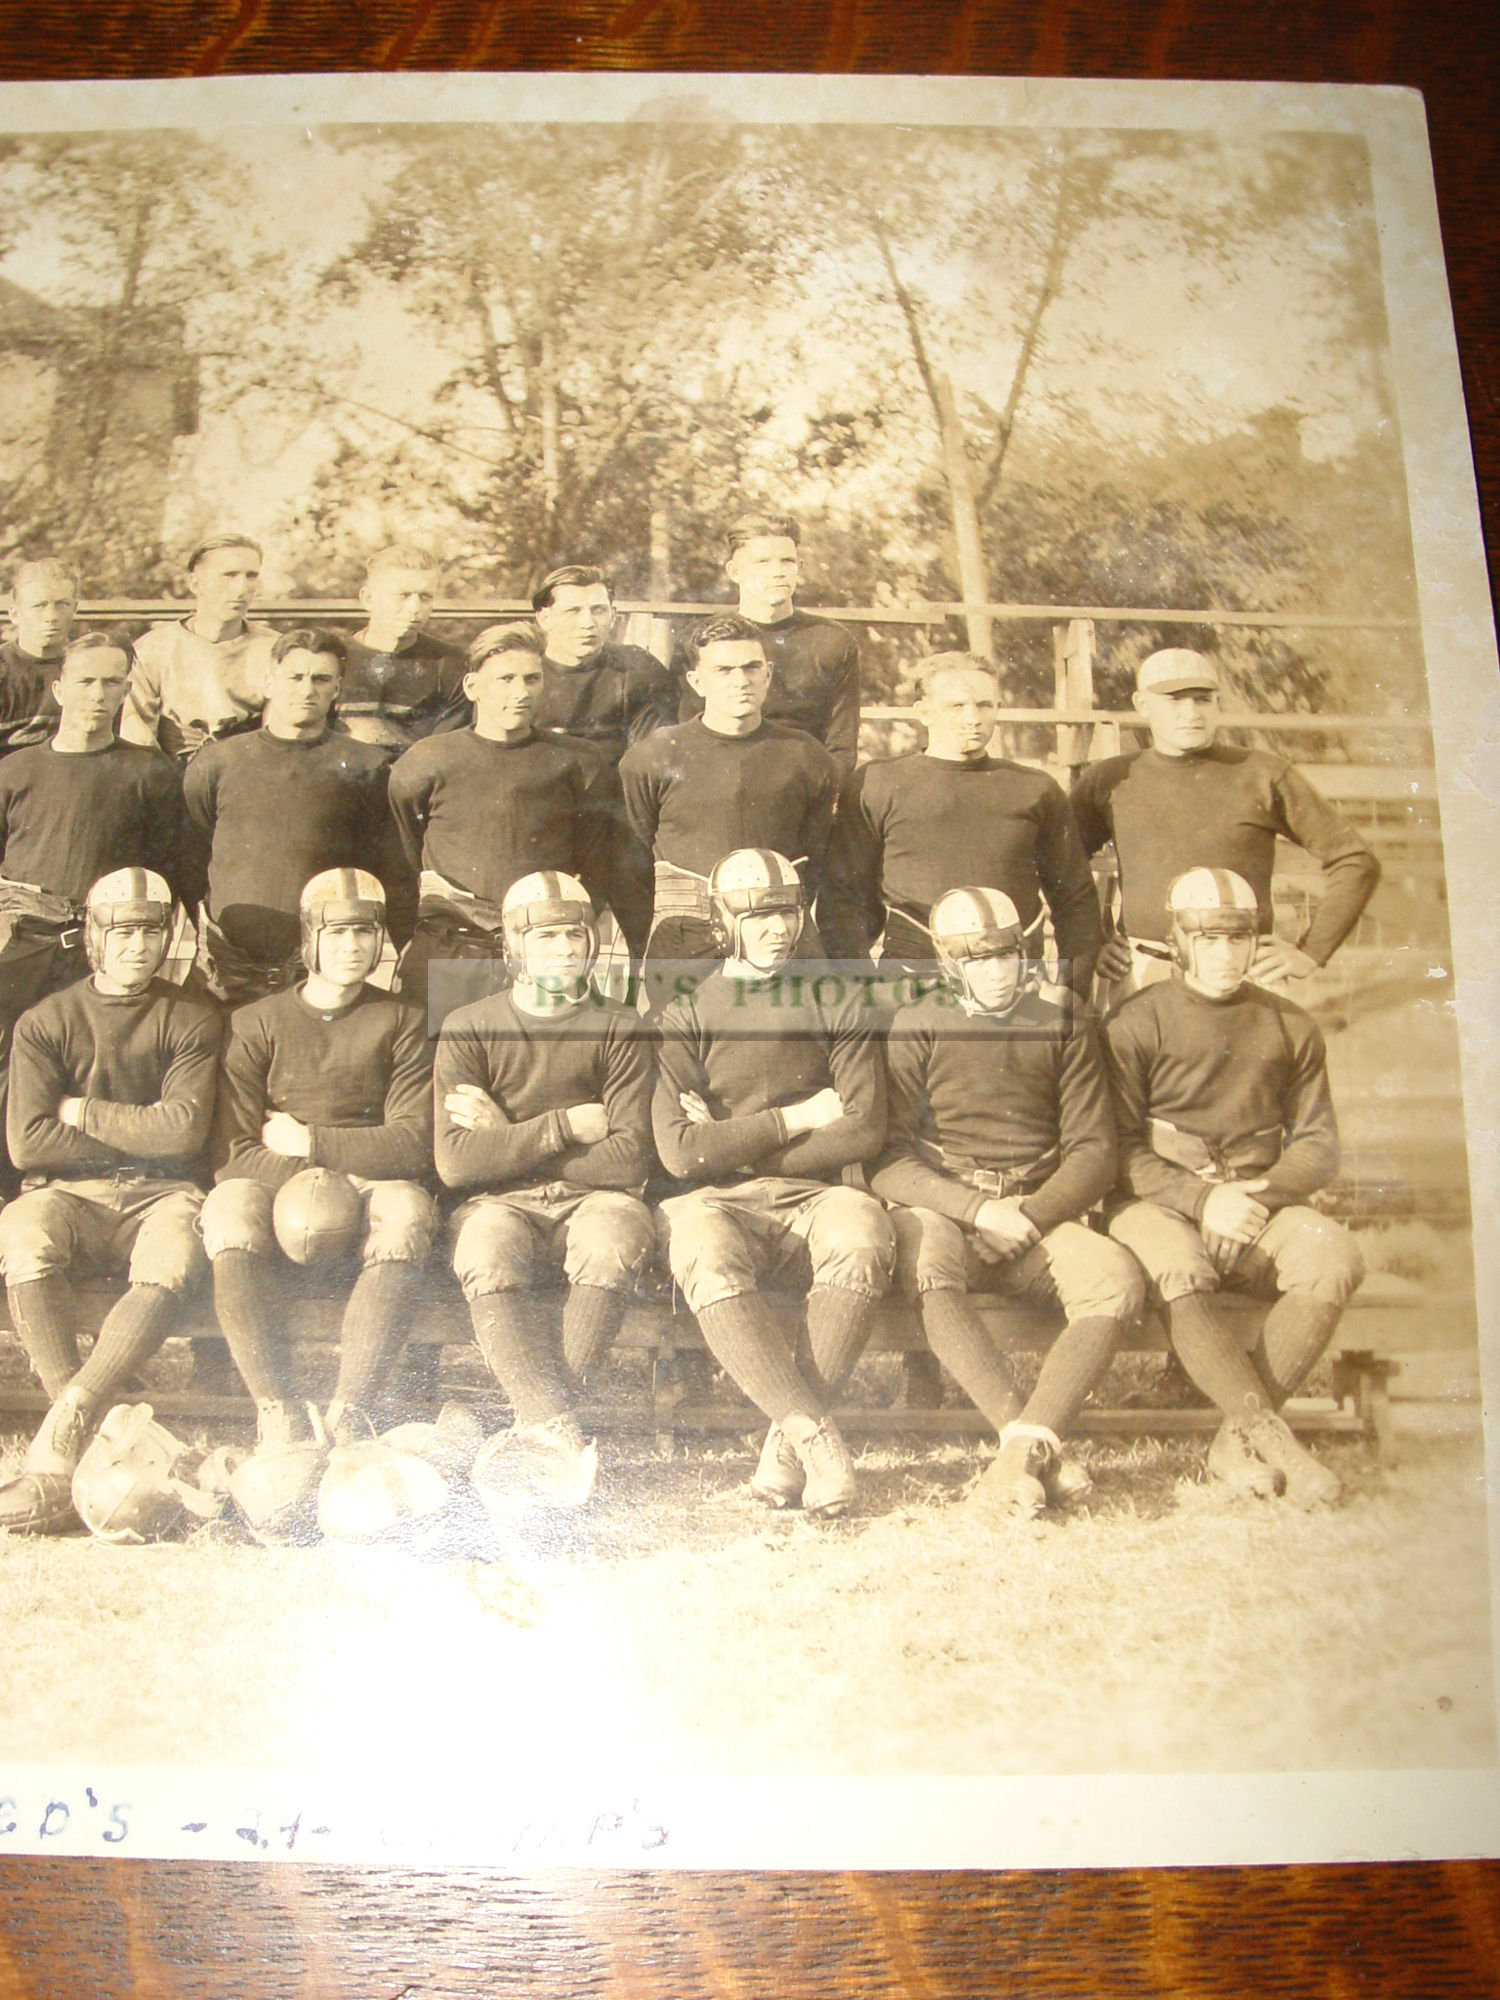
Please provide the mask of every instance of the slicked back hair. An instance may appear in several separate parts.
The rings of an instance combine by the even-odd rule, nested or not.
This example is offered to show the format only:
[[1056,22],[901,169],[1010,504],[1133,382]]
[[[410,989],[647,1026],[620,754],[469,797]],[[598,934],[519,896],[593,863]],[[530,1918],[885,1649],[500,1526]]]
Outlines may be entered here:
[[12,579],[12,601],[18,595],[24,584],[35,579],[44,578],[67,584],[75,604],[81,594],[81,575],[70,563],[55,557],[42,557],[18,563]]
[[437,577],[441,575],[442,565],[431,552],[411,544],[394,544],[379,550],[367,560],[365,572],[367,581],[384,572],[394,570],[417,571]]
[[990,662],[966,652],[952,651],[929,656],[922,664],[919,681],[920,692],[924,700],[930,693],[934,682],[945,675],[961,673],[975,673],[983,676],[994,685],[998,694],[999,676]]
[[800,544],[800,531],[795,520],[790,516],[759,511],[750,511],[737,518],[729,527],[726,534],[726,559],[732,558],[737,551],[752,540],[769,537],[790,539],[794,544]]
[[264,552],[260,543],[247,534],[230,531],[224,531],[210,535],[199,541],[190,552],[185,563],[186,572],[191,575],[204,556],[214,551],[227,548],[247,548],[253,551],[258,559],[264,561]]
[[69,660],[88,651],[109,649],[123,653],[129,666],[134,660],[133,647],[128,637],[117,631],[91,631],[76,636],[69,641],[61,658],[60,667],[65,667]]
[[292,651],[303,650],[314,654],[334,657],[342,673],[347,661],[346,641],[340,634],[323,628],[303,627],[290,630],[278,636],[271,648],[271,660],[279,665]]
[[545,655],[545,639],[539,628],[531,621],[515,621],[489,627],[476,636],[467,649],[465,657],[465,672],[474,672],[491,656],[504,651],[521,651],[534,655],[539,661]]
[[553,569],[544,576],[531,593],[531,603],[534,611],[550,607],[554,600],[557,590],[564,587],[585,588],[601,585],[610,590],[609,580],[602,569],[594,565],[569,564]]
[[691,633],[688,640],[688,650],[695,667],[705,648],[713,644],[742,641],[753,641],[764,654],[764,643],[761,632],[749,621],[734,613],[724,613],[705,618]]

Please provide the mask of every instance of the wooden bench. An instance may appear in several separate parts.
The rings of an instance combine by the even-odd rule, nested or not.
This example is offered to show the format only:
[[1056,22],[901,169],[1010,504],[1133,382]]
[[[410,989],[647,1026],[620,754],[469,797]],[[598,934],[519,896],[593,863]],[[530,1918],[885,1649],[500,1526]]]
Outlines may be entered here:
[[[1406,1354],[1475,1352],[1477,1334],[1474,1299],[1465,1293],[1436,1293],[1391,1273],[1372,1272],[1346,1311],[1330,1348],[1331,1396],[1320,1401],[1298,1400],[1288,1406],[1288,1419],[1302,1433],[1363,1435],[1374,1440],[1383,1455],[1395,1456],[1388,1384]],[[685,1433],[737,1434],[752,1431],[764,1420],[736,1396],[709,1395],[703,1342],[695,1320],[663,1299],[632,1302],[615,1348],[650,1357],[650,1388],[645,1403],[621,1401],[592,1406],[586,1414],[594,1427],[648,1430],[664,1441]],[[903,1302],[888,1301],[876,1309],[867,1353],[908,1356],[907,1399],[891,1407],[853,1406],[838,1410],[838,1421],[853,1434],[985,1435],[991,1427],[972,1405],[935,1407],[939,1382],[916,1313]],[[472,1343],[468,1314],[451,1274],[435,1271],[412,1321],[408,1337],[406,1398],[431,1407],[440,1392],[442,1351]],[[1181,1435],[1214,1429],[1218,1417],[1210,1407],[1108,1409],[1088,1406],[1077,1429],[1097,1435]],[[152,1399],[163,1418],[246,1421],[250,1406],[232,1373],[223,1383],[154,1394]],[[1062,1323],[1054,1311],[994,1307],[979,1299],[976,1305],[1011,1353],[1044,1350]],[[295,1302],[296,1338],[313,1346],[336,1341],[343,1299],[311,1293]],[[0,1414],[37,1417],[47,1405],[41,1390],[30,1385],[0,1390]],[[1165,1326],[1149,1312],[1123,1343],[1123,1352],[1167,1352]],[[1266,1302],[1220,1294],[1249,1347],[1257,1336]],[[218,1340],[218,1329],[205,1296],[189,1311],[175,1338]],[[97,1328],[116,1293],[102,1286],[81,1288],[87,1329]]]

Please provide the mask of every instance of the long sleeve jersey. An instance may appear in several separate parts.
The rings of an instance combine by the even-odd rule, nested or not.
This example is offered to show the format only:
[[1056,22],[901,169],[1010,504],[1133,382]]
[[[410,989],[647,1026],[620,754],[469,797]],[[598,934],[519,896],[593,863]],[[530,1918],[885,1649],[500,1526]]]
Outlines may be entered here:
[[[771,625],[752,621],[773,671],[765,712],[766,719],[809,733],[833,755],[843,777],[853,771],[857,757],[861,693],[858,648],[852,633],[837,623],[795,608],[787,619]],[[702,701],[684,679],[692,659],[683,645],[674,656],[674,669],[680,685],[680,719],[689,720],[701,713]]]
[[61,669],[61,657],[46,659],[25,652],[14,638],[0,645],[0,754],[48,740],[55,732],[61,713],[52,689]]
[[31,883],[80,905],[100,876],[123,867],[144,867],[160,873],[178,887],[183,807],[180,771],[159,751],[117,741],[90,752],[62,752],[49,741],[16,752],[0,761],[0,873],[10,880]]
[[964,884],[998,888],[1013,901],[1024,926],[1033,924],[1045,899],[1062,959],[1072,967],[1071,983],[1083,990],[1103,941],[1096,886],[1064,793],[1048,775],[994,756],[966,763],[935,758],[922,751],[861,767],[838,818],[820,927],[834,957],[855,957],[884,930],[889,957],[930,958],[932,947],[925,925],[932,906],[945,891]]
[[469,718],[454,713],[462,698],[463,650],[421,629],[411,635],[394,651],[381,651],[357,636],[346,639],[346,662],[336,708],[337,726],[350,736],[397,754],[441,728],[457,726]]
[[[455,1189],[505,1191],[558,1181],[580,1189],[643,1190],[655,1164],[651,1138],[652,1058],[650,1032],[635,1012],[609,1000],[592,998],[567,1010],[534,1017],[504,993],[457,1010],[445,1023],[438,1042],[435,1071],[436,1163],[443,1183]],[[445,1096],[459,1085],[475,1085],[494,1101],[507,1121],[499,1131],[469,1131],[454,1122],[445,1109]],[[563,1113],[583,1104],[603,1104],[609,1119],[608,1135],[587,1145],[574,1140]]]
[[[326,1013],[308,1005],[302,987],[281,991],[235,1012],[220,1076],[212,1150],[217,1179],[249,1178],[277,1187],[310,1165],[371,1179],[429,1179],[432,1171],[432,1059],[422,1013],[367,985],[346,1008]],[[271,1111],[287,1112],[310,1128],[311,1151],[307,1159],[286,1157],[265,1148],[260,1139],[264,1121]]]
[[[1198,1220],[1214,1181],[1265,1179],[1267,1188],[1257,1198],[1272,1210],[1302,1201],[1333,1178],[1339,1166],[1339,1144],[1322,1035],[1310,1016],[1286,998],[1246,983],[1230,1000],[1214,1001],[1192,991],[1179,975],[1130,996],[1105,1021],[1106,1057],[1115,1095],[1124,1191]],[[1153,1135],[1153,1121],[1164,1121],[1169,1130]],[[1184,1165],[1166,1154],[1197,1155]]]
[[185,766],[183,781],[187,825],[183,868],[185,892],[190,903],[206,898],[215,922],[228,939],[257,963],[278,964],[296,950],[300,936],[298,906],[303,886],[317,873],[335,867],[359,867],[374,871],[384,882],[389,899],[399,904],[403,866],[386,802],[388,760],[379,748],[330,731],[314,742],[288,741],[263,728],[219,741],[206,741]]
[[141,745],[158,745],[171,756],[186,757],[205,740],[252,720],[263,709],[271,649],[278,635],[272,627],[248,620],[237,635],[212,642],[197,635],[183,622],[171,621],[153,625],[135,644],[129,691],[120,726],[121,740]]
[[[6,1133],[11,1157],[25,1175],[49,1178],[90,1178],[135,1168],[166,1178],[201,1178],[212,1117],[223,1024],[219,1009],[155,980],[140,994],[117,996],[100,994],[89,977],[49,997],[19,1018],[10,1061]],[[58,1121],[57,1110],[64,1097],[82,1098],[81,1124],[76,1128]]]
[[994,1191],[975,1187],[974,1171],[1004,1175],[1007,1193],[1021,1193],[1021,1209],[1041,1234],[1081,1215],[1112,1189],[1119,1169],[1112,1108],[1097,1035],[1090,1023],[1072,1020],[1073,1006],[1028,995],[1010,1014],[991,1020],[960,1015],[950,995],[929,995],[900,1009],[891,1025],[886,1048],[890,1075],[890,1133],[884,1156],[870,1183],[877,1195],[905,1206],[927,1208],[970,1226]]
[[1263,930],[1270,931],[1272,874],[1278,834],[1306,850],[1324,865],[1326,891],[1299,944],[1318,963],[1325,964],[1356,922],[1379,881],[1380,864],[1355,831],[1334,812],[1293,765],[1278,754],[1217,744],[1184,757],[1168,757],[1151,748],[1087,767],[1070,796],[1084,844],[1091,854],[1113,840],[1119,864],[1123,927],[1131,938],[1167,942],[1166,900],[1171,881],[1192,867],[1215,867],[1239,873],[1257,893]]
[[[887,1133],[887,1082],[879,1031],[857,988],[846,995],[841,980],[802,975],[793,966],[774,978],[743,980],[716,969],[690,995],[673,1000],[661,1015],[653,1125],[658,1153],[668,1172],[679,1180],[712,1184],[757,1175],[838,1181],[844,1167],[876,1158]],[[844,1115],[819,1130],[789,1135],[783,1110],[831,1086],[839,1091]],[[685,1093],[700,1096],[714,1116],[711,1123],[694,1123],[681,1105]]]
[[543,686],[535,726],[549,733],[560,733],[591,742],[616,766],[628,746],[677,720],[677,692],[670,673],[648,650],[608,641],[596,656],[577,667],[567,668],[543,659]]

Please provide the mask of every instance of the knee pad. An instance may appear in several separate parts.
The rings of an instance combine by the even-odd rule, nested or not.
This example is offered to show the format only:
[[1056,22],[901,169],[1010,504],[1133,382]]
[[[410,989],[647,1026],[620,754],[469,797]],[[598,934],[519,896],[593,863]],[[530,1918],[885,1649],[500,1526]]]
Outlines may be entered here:
[[535,1238],[530,1224],[520,1212],[497,1205],[478,1209],[463,1218],[454,1241],[453,1267],[465,1297],[470,1301],[494,1292],[530,1288],[534,1277]]
[[207,1195],[197,1221],[206,1253],[211,1260],[228,1250],[240,1250],[262,1255],[279,1254],[272,1222],[275,1190],[249,1179],[233,1179],[218,1183]]
[[386,1261],[424,1262],[430,1250],[437,1221],[436,1206],[431,1196],[417,1184],[409,1182],[380,1182],[370,1190],[367,1203],[368,1223],[361,1260],[366,1265]]

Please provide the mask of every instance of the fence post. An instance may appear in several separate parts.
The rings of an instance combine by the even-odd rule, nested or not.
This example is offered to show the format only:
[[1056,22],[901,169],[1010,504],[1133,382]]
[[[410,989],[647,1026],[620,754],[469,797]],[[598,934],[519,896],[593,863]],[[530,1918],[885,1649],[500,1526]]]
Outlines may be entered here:
[[[1055,706],[1061,710],[1091,710],[1094,705],[1093,669],[1096,628],[1091,620],[1075,619],[1053,628],[1055,687]],[[1071,783],[1072,773],[1087,760],[1088,725],[1057,724],[1057,761]]]

